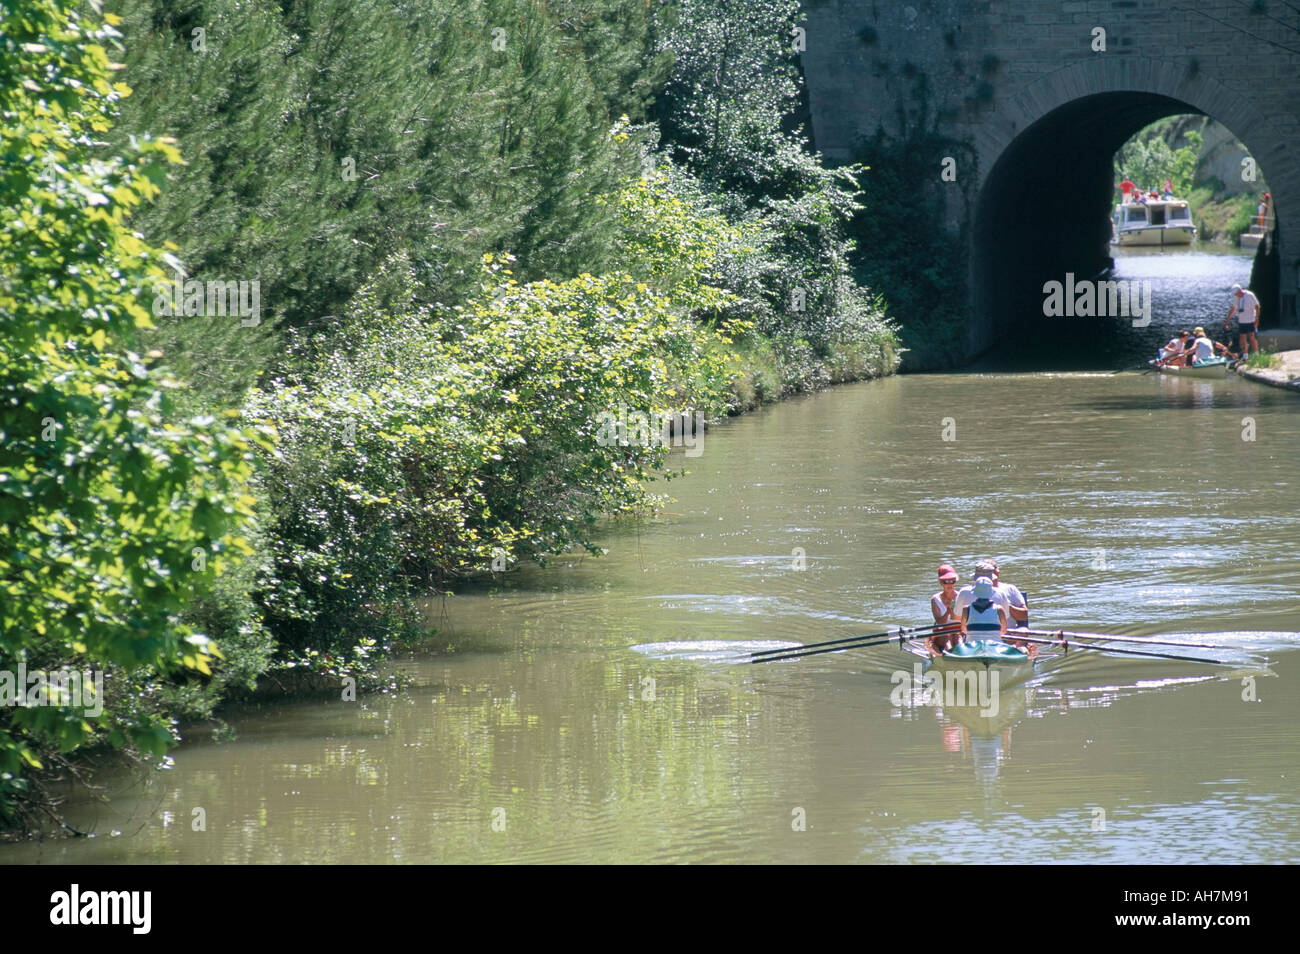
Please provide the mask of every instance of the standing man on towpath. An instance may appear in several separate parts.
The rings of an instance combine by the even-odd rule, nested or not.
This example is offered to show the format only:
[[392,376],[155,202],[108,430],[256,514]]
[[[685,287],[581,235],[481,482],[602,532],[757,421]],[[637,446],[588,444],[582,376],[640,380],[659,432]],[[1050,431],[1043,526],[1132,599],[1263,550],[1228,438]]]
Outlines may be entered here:
[[1260,307],[1257,297],[1249,289],[1243,289],[1241,285],[1234,284],[1231,289],[1234,300],[1223,326],[1226,332],[1229,328],[1229,323],[1235,315],[1237,319],[1237,331],[1240,355],[1244,358],[1249,356],[1248,342],[1257,354],[1260,349],[1256,334],[1259,317]]

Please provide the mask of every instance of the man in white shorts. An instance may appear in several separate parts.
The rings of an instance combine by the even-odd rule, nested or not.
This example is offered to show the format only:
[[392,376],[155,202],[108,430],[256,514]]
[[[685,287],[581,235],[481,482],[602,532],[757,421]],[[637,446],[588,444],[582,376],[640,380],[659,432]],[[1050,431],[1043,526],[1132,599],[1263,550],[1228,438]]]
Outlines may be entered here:
[[1235,315],[1237,319],[1237,329],[1240,353],[1244,359],[1249,355],[1248,342],[1257,354],[1260,350],[1256,334],[1260,308],[1258,299],[1251,291],[1234,284],[1232,290],[1234,300],[1224,324],[1224,331],[1228,330],[1230,322]]

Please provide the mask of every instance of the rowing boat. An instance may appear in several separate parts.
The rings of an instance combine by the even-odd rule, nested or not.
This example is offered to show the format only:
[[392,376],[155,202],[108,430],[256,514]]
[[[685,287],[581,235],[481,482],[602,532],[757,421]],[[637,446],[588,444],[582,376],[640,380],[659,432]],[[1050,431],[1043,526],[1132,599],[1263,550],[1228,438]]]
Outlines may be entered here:
[[995,638],[969,640],[959,643],[944,652],[936,661],[961,665],[975,665],[982,664],[986,670],[995,664],[1004,665],[1018,665],[1030,662],[1031,658],[1027,652]]
[[1167,365],[1160,365],[1154,360],[1148,363],[1161,373],[1177,376],[1196,378],[1220,379],[1225,377],[1230,363],[1222,357],[1203,361],[1189,367],[1178,367]]
[[1020,683],[1034,675],[1036,662],[1057,656],[1054,652],[1031,654],[996,637],[966,639],[937,656],[929,652],[925,639],[914,640],[909,648],[914,654],[927,657],[927,669],[942,672],[987,672],[994,669],[1000,674],[1000,683],[1004,687]]

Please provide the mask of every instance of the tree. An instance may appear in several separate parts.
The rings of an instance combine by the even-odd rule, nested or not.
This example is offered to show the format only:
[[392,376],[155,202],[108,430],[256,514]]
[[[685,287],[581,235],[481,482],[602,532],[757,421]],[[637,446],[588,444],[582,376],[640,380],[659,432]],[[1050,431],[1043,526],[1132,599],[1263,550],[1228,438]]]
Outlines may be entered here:
[[[212,417],[176,418],[168,394],[177,384],[156,359],[135,350],[151,322],[149,310],[165,257],[124,225],[133,208],[157,195],[166,164],[180,159],[172,144],[143,136],[119,151],[102,147],[127,86],[111,83],[107,48],[119,37],[112,15],[85,17],[69,0],[28,0],[21,7],[0,6],[0,227],[0,317],[5,343],[0,363],[0,693],[17,666],[161,673],[206,672],[218,649],[206,634],[192,631],[178,620],[189,601],[202,595],[246,546],[241,531],[252,522],[254,500],[246,491],[256,448],[269,446],[269,433]],[[0,815],[11,824],[33,797],[25,772],[41,765],[42,751],[65,752],[96,739],[159,756],[172,736],[167,721],[126,701],[94,717],[64,690],[49,686],[33,695],[28,684],[23,703],[0,709]]]
[[662,9],[658,23],[658,47],[677,57],[655,113],[662,127],[665,152],[695,175],[733,221],[760,223],[767,236],[764,250],[773,264],[762,273],[767,306],[757,311],[758,329],[773,339],[788,371],[785,384],[796,391],[814,388],[849,372],[809,367],[829,360],[842,348],[877,354],[868,365],[893,370],[893,332],[884,324],[880,301],[854,279],[850,266],[855,248],[846,231],[846,222],[862,208],[858,202],[860,166],[827,167],[807,146],[803,128],[793,126],[800,90],[795,41],[800,15],[798,0],[755,0],[741,4],[717,0],[683,0],[671,11]]
[[[172,170],[176,185],[137,224],[151,237],[176,237],[182,258],[199,277],[260,279],[270,324],[328,330],[337,323],[348,301],[393,254],[408,253],[430,301],[453,301],[475,291],[478,258],[486,251],[511,249],[533,276],[564,277],[603,266],[613,218],[589,197],[615,191],[625,170],[609,136],[609,107],[586,74],[588,63],[605,81],[628,82],[634,75],[639,36],[582,3],[571,3],[563,30],[541,0],[211,0],[177,5],[173,0],[124,0],[124,29],[130,39],[126,73],[139,93],[125,104],[119,140],[144,129],[175,136],[189,165]],[[229,349],[230,383],[222,398],[240,395],[262,365]],[[588,21],[599,31],[595,37],[582,34]]]
[[1133,181],[1139,190],[1161,190],[1167,177],[1170,181],[1176,196],[1186,197],[1192,190],[1202,139],[1201,133],[1190,129],[1183,132],[1190,144],[1174,150],[1164,136],[1162,126],[1146,129],[1134,136],[1116,153],[1115,164],[1117,175],[1121,178],[1126,176]]

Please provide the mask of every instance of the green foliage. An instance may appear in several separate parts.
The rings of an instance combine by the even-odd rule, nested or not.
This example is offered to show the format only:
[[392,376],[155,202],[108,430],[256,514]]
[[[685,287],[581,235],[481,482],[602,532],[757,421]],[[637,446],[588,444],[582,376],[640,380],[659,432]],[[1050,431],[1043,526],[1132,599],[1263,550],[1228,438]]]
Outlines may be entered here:
[[627,116],[637,123],[646,119],[651,102],[666,79],[674,58],[671,50],[655,50],[654,17],[646,0],[551,0],[547,7],[564,39],[562,53],[581,57],[594,89],[602,95],[606,103],[606,125],[612,125],[617,116]]
[[[675,20],[661,22],[659,45],[676,53],[674,68],[656,107],[667,156],[697,181],[684,190],[707,196],[706,204],[753,231],[760,253],[748,255],[744,290],[725,285],[753,304],[754,327],[774,344],[785,391],[811,390],[850,373],[853,367],[872,367],[887,373],[896,367],[897,343],[878,298],[855,280],[851,264],[856,249],[846,232],[846,222],[863,208],[859,203],[861,165],[829,169],[806,147],[803,129],[788,127],[799,106],[800,81],[794,54],[794,29],[800,18],[798,0],[764,0],[738,5],[715,0],[682,0]],[[837,353],[847,348],[858,357],[839,361]]]
[[781,131],[782,120],[798,106],[798,76],[793,53],[793,30],[799,18],[798,0],[748,0],[744,5],[729,4],[724,0],[681,0],[660,15],[659,49],[673,53],[676,62],[655,108],[669,153],[699,174],[712,189],[750,193],[784,182],[788,174],[800,171],[788,165],[790,147],[799,150],[798,143]]
[[1161,132],[1168,126],[1160,126],[1154,129],[1141,131],[1122,146],[1115,155],[1116,182],[1127,176],[1141,191],[1162,190],[1166,177],[1170,180],[1175,195],[1183,199],[1192,191],[1203,137],[1199,130],[1187,129],[1182,134],[1189,144],[1175,150]]
[[674,300],[626,274],[582,275],[564,282],[516,283],[506,258],[485,255],[481,294],[465,306],[433,310],[409,301],[396,313],[386,313],[367,288],[337,337],[297,348],[297,372],[280,386],[258,395],[251,412],[274,421],[283,437],[269,468],[268,490],[275,506],[275,584],[261,596],[284,651],[345,650],[360,635],[386,634],[413,595],[457,575],[490,571],[494,555],[509,563],[591,544],[590,537],[599,517],[636,512],[649,502],[644,484],[665,461],[663,446],[625,445],[602,439],[602,412],[698,410],[713,418],[725,409],[726,361],[688,314],[724,299],[694,280]]
[[[443,0],[433,3],[393,3],[388,0],[119,0],[130,41],[126,75],[139,91],[127,104],[123,128],[175,135],[188,162],[163,201],[141,215],[140,224],[149,235],[175,238],[183,259],[199,279],[259,279],[271,324],[329,327],[348,300],[393,253],[407,252],[430,301],[453,301],[474,288],[476,260],[486,250],[510,248],[524,256],[532,276],[563,277],[603,267],[613,224],[590,196],[614,192],[623,173],[618,150],[607,135],[609,106],[573,53],[578,46],[601,82],[624,82],[633,74],[644,31],[591,4],[567,3],[563,30],[539,0]],[[644,79],[616,101],[625,108],[644,96]],[[203,49],[195,49],[197,28],[205,29]],[[231,393],[251,383],[245,375]]]
[[1266,370],[1277,369],[1282,366],[1282,359],[1276,354],[1260,350],[1253,353],[1245,360],[1244,367],[1255,370]]
[[881,290],[888,300],[888,315],[899,324],[906,366],[919,369],[951,366],[965,359],[966,269],[964,236],[953,236],[940,226],[944,216],[944,199],[936,189],[935,172],[946,157],[955,157],[962,168],[973,168],[974,157],[968,147],[933,133],[917,132],[899,140],[880,135],[862,144],[855,158],[871,169],[863,179],[863,210],[850,223],[849,232],[864,253],[854,259],[859,280],[868,287]]
[[[126,86],[111,83],[108,49],[120,35],[111,25],[84,18],[59,0],[31,0],[20,7],[0,6],[0,156],[0,315],[6,343],[0,361],[0,668],[11,672],[16,666],[110,670],[126,679],[155,679],[177,670],[208,674],[217,649],[209,635],[183,624],[181,614],[247,552],[255,499],[247,492],[257,451],[270,448],[270,432],[212,416],[179,417],[169,395],[177,383],[153,358],[137,352],[151,317],[142,305],[163,273],[162,255],[125,226],[126,218],[143,202],[153,198],[177,152],[168,142],[142,137],[110,150],[98,144],[109,131]],[[98,739],[158,756],[171,737],[167,719],[132,700],[91,717],[58,692],[41,705],[6,708],[0,716],[0,817],[12,824],[29,789],[24,769],[39,766],[41,749],[64,753]]]
[[1262,195],[1247,194],[1235,198],[1230,206],[1231,212],[1224,230],[1227,241],[1238,242],[1241,234],[1248,231],[1251,225],[1257,222],[1258,208]]
[[722,320],[730,325],[744,318],[770,318],[772,308],[766,297],[765,279],[777,266],[763,253],[772,237],[760,220],[754,218],[734,224],[710,203],[710,198],[692,176],[668,162],[648,174],[633,181],[616,197],[621,226],[614,245],[621,263],[659,289],[675,296],[688,295],[699,319]]
[[[738,344],[732,352],[757,361],[751,372],[743,359],[734,363],[732,409],[737,411],[788,393],[814,390],[830,383],[889,373],[897,366],[895,333],[883,316],[883,304],[848,277],[848,244],[835,239],[843,209],[833,205],[824,191],[811,192],[772,204],[780,213],[748,213],[734,222],[717,210],[718,200],[693,175],[666,161],[659,168],[624,190],[619,199],[624,218],[616,248],[632,272],[662,287],[698,294],[702,288],[726,291],[727,301],[721,304],[703,295],[695,306],[697,316],[714,321]],[[803,221],[802,229],[787,227]]]

